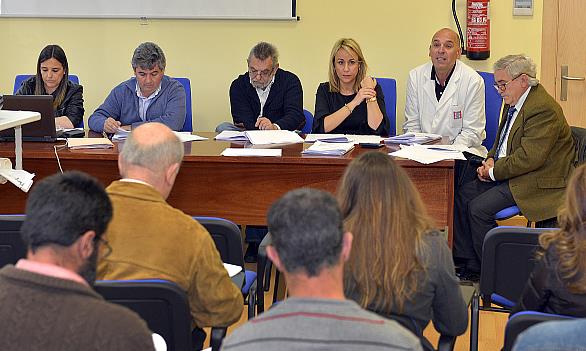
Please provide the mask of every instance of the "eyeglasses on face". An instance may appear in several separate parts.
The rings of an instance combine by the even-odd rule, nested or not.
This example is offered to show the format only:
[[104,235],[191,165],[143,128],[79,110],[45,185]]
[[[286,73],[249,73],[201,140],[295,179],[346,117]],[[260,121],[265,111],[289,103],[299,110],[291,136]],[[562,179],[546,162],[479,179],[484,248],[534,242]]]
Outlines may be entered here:
[[262,70],[262,71],[257,70],[249,66],[248,71],[250,78],[256,78],[259,74],[261,77],[262,78],[268,78],[272,73],[274,69],[274,68]]
[[500,83],[495,82],[493,85],[493,86],[498,92],[506,90],[508,84],[509,84],[524,74],[525,73],[521,73],[509,81],[508,82]]

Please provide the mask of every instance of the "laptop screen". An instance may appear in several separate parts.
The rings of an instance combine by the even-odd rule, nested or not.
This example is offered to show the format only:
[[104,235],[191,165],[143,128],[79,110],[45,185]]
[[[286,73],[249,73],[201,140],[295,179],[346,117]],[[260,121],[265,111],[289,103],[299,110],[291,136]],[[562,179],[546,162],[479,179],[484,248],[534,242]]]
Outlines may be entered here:
[[[28,141],[55,141],[56,137],[56,133],[53,104],[53,97],[50,95],[4,95],[3,109],[17,111],[33,111],[41,113],[41,120],[31,123],[22,126],[22,132],[23,140]],[[14,140],[14,129],[0,130],[0,140],[9,141]]]

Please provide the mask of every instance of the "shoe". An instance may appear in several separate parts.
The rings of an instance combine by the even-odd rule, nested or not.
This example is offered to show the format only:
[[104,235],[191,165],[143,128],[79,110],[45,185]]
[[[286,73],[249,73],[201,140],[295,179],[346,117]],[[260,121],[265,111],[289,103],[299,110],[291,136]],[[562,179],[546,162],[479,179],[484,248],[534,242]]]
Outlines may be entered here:
[[244,257],[244,261],[247,263],[256,263],[258,258],[258,252],[259,244],[257,243],[249,243],[246,251]]
[[461,284],[463,282],[478,283],[480,279],[480,272],[473,271],[465,268],[464,268],[457,272],[456,275],[460,280]]

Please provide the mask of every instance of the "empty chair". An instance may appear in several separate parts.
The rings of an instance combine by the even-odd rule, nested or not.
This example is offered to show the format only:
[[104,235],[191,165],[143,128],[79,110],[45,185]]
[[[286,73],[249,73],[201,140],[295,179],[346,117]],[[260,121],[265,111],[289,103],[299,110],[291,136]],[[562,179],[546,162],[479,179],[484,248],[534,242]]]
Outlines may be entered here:
[[383,92],[385,100],[385,105],[387,114],[390,124],[390,128],[389,133],[391,136],[396,135],[396,102],[397,98],[396,93],[396,80],[391,78],[376,78],[377,84],[379,84]]
[[186,115],[184,124],[181,131],[188,132],[193,132],[192,123],[192,110],[191,89],[190,82],[189,78],[179,78],[175,77],[174,79],[181,83],[185,90],[186,100]]
[[[129,308],[138,314],[147,324],[150,330],[162,336],[166,343],[168,350],[192,350],[191,319],[188,300],[186,294],[180,287],[173,283],[165,280],[155,279],[151,280],[131,280],[109,281],[97,281],[93,288],[108,301]],[[226,328],[212,328],[211,342],[212,350],[217,351],[226,332]]]
[[485,129],[486,133],[486,137],[482,144],[489,150],[492,148],[495,140],[498,128],[502,103],[503,100],[497,91],[493,86],[494,82],[494,74],[492,73],[479,71],[478,74],[483,78],[485,86],[485,105],[486,125]]
[[[520,297],[532,271],[535,263],[535,253],[539,246],[538,238],[540,234],[551,229],[539,228],[507,227],[497,227],[489,231],[484,240],[479,292],[474,295],[472,300],[470,346],[470,350],[476,351],[478,347],[479,310],[509,313]],[[491,307],[492,303],[501,307]],[[480,307],[480,298],[482,298],[483,303]]]
[[25,245],[20,236],[20,228],[25,218],[25,215],[0,215],[0,268],[8,264],[15,264],[20,259],[26,257],[27,250]]
[[222,218],[212,217],[197,217],[192,217],[199,222],[210,233],[223,262],[239,266],[241,267],[245,274],[245,281],[242,290],[243,295],[248,305],[248,319],[255,317],[256,295],[257,284],[256,282],[257,274],[253,271],[244,270],[243,247],[241,233],[239,227],[232,222]]

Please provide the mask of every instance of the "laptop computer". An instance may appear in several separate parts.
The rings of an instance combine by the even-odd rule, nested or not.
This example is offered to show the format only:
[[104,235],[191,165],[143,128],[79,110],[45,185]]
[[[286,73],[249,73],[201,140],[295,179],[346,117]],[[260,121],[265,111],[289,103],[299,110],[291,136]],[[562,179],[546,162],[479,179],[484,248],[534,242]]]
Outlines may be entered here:
[[[55,123],[53,103],[53,97],[50,95],[4,95],[3,110],[24,111],[33,111],[41,113],[41,120],[23,125],[22,128],[22,137],[23,141],[31,141],[54,142],[57,137]],[[14,141],[14,129],[10,129],[0,131],[0,141]]]

